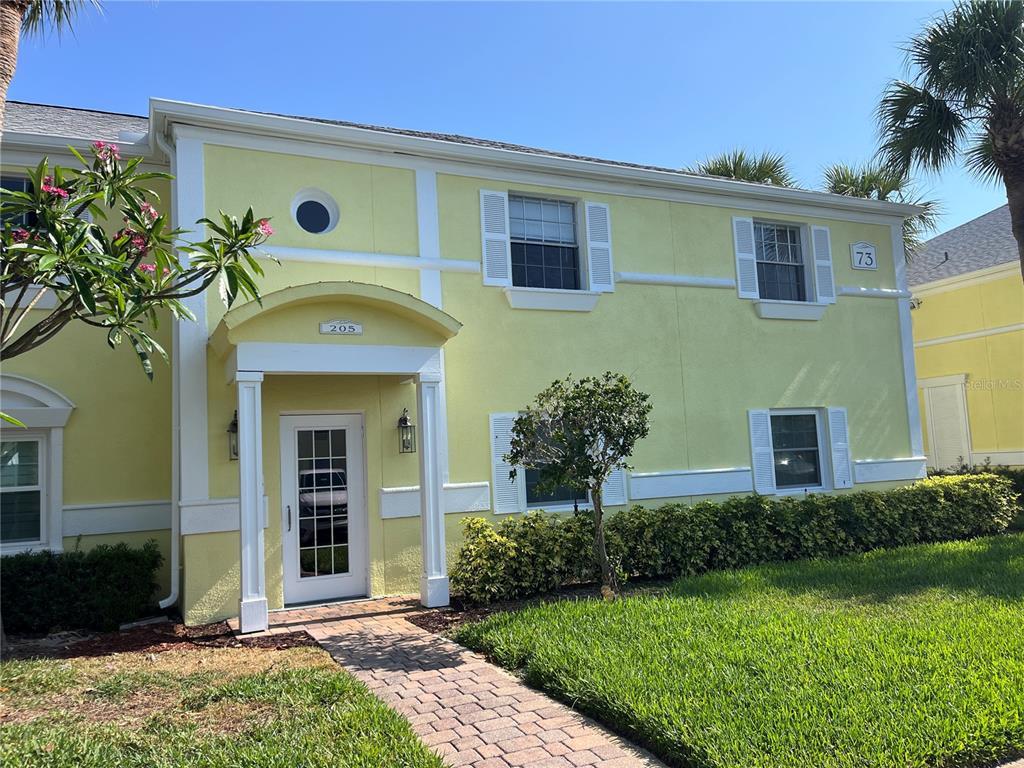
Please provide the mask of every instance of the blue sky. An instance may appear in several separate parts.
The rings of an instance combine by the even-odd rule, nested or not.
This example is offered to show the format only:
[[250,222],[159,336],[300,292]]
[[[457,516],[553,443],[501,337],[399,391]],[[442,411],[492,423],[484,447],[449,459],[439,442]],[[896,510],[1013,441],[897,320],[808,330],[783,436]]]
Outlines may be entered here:
[[[8,98],[145,114],[149,95],[226,106],[467,134],[613,159],[680,167],[717,152],[737,147],[784,152],[804,187],[818,186],[823,168],[833,161],[860,162],[871,157],[876,143],[873,110],[888,78],[902,74],[901,43],[944,6],[931,3],[600,3],[435,3],[108,2],[102,16],[86,9],[73,36],[23,41],[18,68]],[[921,179],[921,191],[943,202],[943,230],[1005,203],[1004,191],[955,169]]]

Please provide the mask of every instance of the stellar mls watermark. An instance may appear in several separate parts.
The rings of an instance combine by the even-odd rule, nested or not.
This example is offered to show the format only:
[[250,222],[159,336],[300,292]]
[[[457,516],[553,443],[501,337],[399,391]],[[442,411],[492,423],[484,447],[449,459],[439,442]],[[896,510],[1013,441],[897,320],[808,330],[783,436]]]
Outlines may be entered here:
[[997,379],[979,378],[977,379],[972,379],[966,382],[966,388],[970,390],[993,391],[1019,391],[1024,390],[1024,380],[1018,379]]

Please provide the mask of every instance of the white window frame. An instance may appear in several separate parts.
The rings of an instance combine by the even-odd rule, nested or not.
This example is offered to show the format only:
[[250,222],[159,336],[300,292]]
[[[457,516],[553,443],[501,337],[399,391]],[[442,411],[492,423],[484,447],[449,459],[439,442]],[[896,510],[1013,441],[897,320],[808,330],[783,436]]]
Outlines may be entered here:
[[4,424],[4,439],[14,441],[24,437],[42,440],[40,455],[40,480],[44,481],[41,508],[40,540],[35,542],[14,542],[0,545],[0,555],[44,549],[59,552],[63,550],[63,432],[74,406],[72,402],[58,392],[45,385],[25,377],[3,374],[0,378],[0,409],[25,424],[24,428]]
[[815,416],[816,434],[818,444],[819,468],[820,484],[811,486],[795,486],[780,488],[775,473],[775,465],[774,461],[776,449],[774,445],[774,432],[772,432],[772,464],[773,482],[775,486],[775,496],[800,495],[813,492],[822,492],[834,490],[833,475],[831,461],[831,439],[827,432],[825,424],[825,410],[818,408],[775,408],[769,409],[769,417],[776,415],[811,415]]
[[[507,190],[508,208],[509,265],[509,284],[508,289],[509,293],[526,292],[539,292],[552,295],[565,295],[590,294],[589,261],[586,257],[588,245],[586,231],[586,223],[582,213],[585,203],[583,199],[535,192],[525,192],[513,189]],[[573,224],[575,233],[579,282],[579,288],[575,289],[532,287],[515,285],[512,274],[511,247],[514,242],[533,242],[514,239],[511,230],[511,200],[515,197],[542,202],[546,201],[571,204],[573,208]],[[525,308],[544,308],[542,307],[521,307]],[[549,245],[558,245],[556,242]]]
[[[753,217],[753,221],[755,236],[754,240],[755,268],[758,263],[763,263],[757,258],[756,243],[756,228],[758,224],[796,229],[799,233],[802,262],[801,266],[803,270],[805,282],[805,292],[808,298],[802,301],[759,298],[758,301],[767,304],[792,305],[796,306],[820,304],[817,293],[817,286],[813,266],[814,257],[810,235],[810,228],[807,223],[764,218],[760,217]],[[761,292],[760,280],[758,280],[758,292]]]
[[0,552],[6,555],[9,551],[18,552],[44,547],[49,543],[48,530],[52,525],[46,510],[50,509],[49,498],[49,454],[48,447],[49,439],[48,430],[29,430],[17,429],[4,429],[3,442],[35,442],[38,446],[38,454],[37,483],[33,485],[16,486],[0,488],[0,496],[9,493],[29,491],[39,491],[39,501],[39,539],[4,542]]

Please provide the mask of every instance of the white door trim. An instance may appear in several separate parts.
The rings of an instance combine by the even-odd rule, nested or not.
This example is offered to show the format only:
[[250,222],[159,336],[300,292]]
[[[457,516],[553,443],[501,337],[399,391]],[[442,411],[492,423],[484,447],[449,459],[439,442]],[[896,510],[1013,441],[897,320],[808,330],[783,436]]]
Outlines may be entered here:
[[[280,421],[281,496],[280,503],[284,599],[286,605],[369,595],[369,562],[367,485],[366,474],[366,446],[364,432],[365,417],[362,412],[336,412],[327,414],[281,415]],[[302,578],[298,576],[298,557],[295,545],[299,529],[298,489],[295,478],[297,460],[295,437],[296,430],[311,428],[346,429],[349,518],[349,555],[351,567],[348,575]],[[291,506],[291,533],[288,524],[288,506]],[[351,440],[358,440],[358,445],[353,449]],[[353,509],[357,502],[359,506],[357,514]]]

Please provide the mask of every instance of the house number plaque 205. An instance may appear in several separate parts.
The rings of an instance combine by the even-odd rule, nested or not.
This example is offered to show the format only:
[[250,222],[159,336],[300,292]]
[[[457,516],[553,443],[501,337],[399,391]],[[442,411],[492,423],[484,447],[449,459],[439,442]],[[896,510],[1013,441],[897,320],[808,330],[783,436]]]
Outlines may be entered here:
[[331,335],[360,335],[364,332],[361,324],[350,320],[331,320],[319,323],[319,330],[320,334]]

